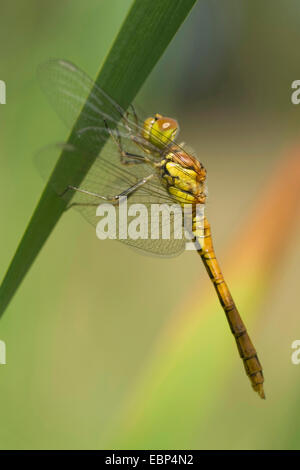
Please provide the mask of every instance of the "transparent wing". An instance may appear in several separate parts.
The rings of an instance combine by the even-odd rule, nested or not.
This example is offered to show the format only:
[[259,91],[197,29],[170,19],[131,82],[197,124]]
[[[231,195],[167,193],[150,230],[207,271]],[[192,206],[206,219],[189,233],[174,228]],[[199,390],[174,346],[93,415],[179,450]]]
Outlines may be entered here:
[[[99,154],[94,161],[89,171],[80,184],[80,188],[91,193],[110,198],[120,194],[148,176],[153,175],[149,181],[128,196],[127,203],[129,212],[133,211],[126,219],[122,216],[119,205],[115,205],[117,233],[127,233],[128,237],[120,240],[125,243],[144,252],[160,256],[175,256],[183,251],[185,241],[182,237],[182,225],[179,239],[178,234],[180,220],[178,212],[173,211],[174,201],[163,186],[159,175],[149,160],[149,155],[139,148],[130,137],[122,134],[122,144],[127,153],[138,151],[140,158],[137,163],[122,163],[114,137],[110,136]],[[74,176],[76,182],[76,176],[81,170],[81,166],[85,159],[91,158],[90,153],[70,144],[56,144],[43,149],[36,157],[35,161],[39,171],[46,180],[51,173],[59,153],[63,151],[63,157],[66,167]],[[96,214],[96,210],[100,203],[105,203],[106,201],[90,194],[74,191],[70,204],[83,215],[85,219],[97,228],[100,218]],[[143,223],[140,227],[142,235],[135,239],[130,236],[131,228],[135,226],[133,220],[140,215],[139,209],[135,204],[142,204],[141,211],[147,211],[147,224]],[[65,177],[57,177],[51,179],[51,183],[55,191],[60,195],[65,191]],[[89,142],[103,138],[108,129],[87,129]],[[164,224],[162,219],[163,215],[159,214],[159,227],[153,227],[152,220],[152,211],[158,209],[158,204],[163,204],[162,211],[166,218]],[[73,181],[68,181],[68,185],[74,186]],[[163,226],[167,228],[167,232],[163,232]]]
[[103,127],[103,119],[118,123],[125,112],[121,107],[111,100],[109,96],[90,79],[87,74],[70,62],[58,59],[53,59],[40,65],[38,69],[38,78],[42,89],[48,98],[50,102],[62,120],[71,129],[85,104],[85,110],[81,117],[88,126],[93,124]]
[[[75,145],[65,144],[49,147],[38,155],[36,162],[42,175],[49,176],[52,170],[59,151],[63,151],[63,163],[66,169],[65,174],[73,174],[74,181],[68,181],[67,185],[76,186],[76,181],[80,181],[87,167],[91,166],[87,174],[81,182],[80,187],[86,191],[110,198],[123,192],[135,185],[142,179],[153,175],[147,183],[131,194],[128,200],[129,207],[135,204],[143,204],[150,214],[153,204],[164,204],[169,208],[175,204],[161,183],[161,179],[151,164],[164,154],[168,145],[172,143],[172,152],[181,147],[170,141],[165,145],[158,132],[155,137],[157,141],[161,140],[161,145],[155,146],[142,138],[143,121],[139,120],[132,106],[126,112],[82,71],[72,63],[64,60],[51,60],[39,67],[38,75],[41,86],[55,110],[68,127],[73,126],[80,113],[80,127],[77,126]],[[141,250],[158,255],[169,256],[180,253],[184,247],[184,240],[176,238],[179,232],[175,230],[175,215],[170,211],[170,232],[166,240],[161,230],[158,239],[126,239],[122,241]],[[99,198],[84,193],[74,192],[71,203],[88,221],[97,227],[98,220],[95,209],[99,203]],[[66,181],[62,173],[55,172],[50,182],[57,193],[61,195],[66,188]],[[120,162],[120,148],[115,144],[120,136],[122,141],[122,146],[129,157],[127,162]],[[117,208],[117,217],[119,222],[119,212]]]
[[[143,129],[143,125],[144,119],[140,119],[137,115],[133,106],[129,106],[127,112],[117,103],[86,74],[75,65],[68,61],[60,59],[53,59],[40,65],[38,69],[38,78],[42,89],[48,98],[49,101],[59,116],[69,129],[73,126],[80,113],[80,128],[95,127],[104,128],[107,124],[113,127],[118,126],[119,132],[128,133],[135,136],[140,136]],[[158,130],[155,134],[156,141],[161,141],[160,149],[166,146],[171,143],[173,149],[181,147],[173,141],[169,141],[166,145],[166,138],[161,139]],[[156,146],[152,146],[146,141],[144,143],[150,147],[152,152],[162,152]]]

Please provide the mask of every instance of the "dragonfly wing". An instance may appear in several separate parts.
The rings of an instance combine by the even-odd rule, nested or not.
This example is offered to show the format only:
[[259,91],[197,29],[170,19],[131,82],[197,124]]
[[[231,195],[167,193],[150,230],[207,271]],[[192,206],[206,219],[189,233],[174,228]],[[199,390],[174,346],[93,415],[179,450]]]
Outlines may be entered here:
[[66,125],[70,128],[74,125],[81,111],[81,123],[83,127],[86,125],[93,125],[104,126],[103,120],[117,124],[126,112],[115,102],[84,72],[69,61],[58,59],[53,59],[40,65],[38,69],[38,79],[42,89],[48,98],[53,107]]
[[[36,163],[42,176],[48,177],[51,173],[59,151],[63,153],[59,163],[65,167],[65,171],[54,172],[51,178],[51,185],[60,196],[68,185],[79,186],[87,191],[109,197],[118,195],[154,172],[153,166],[146,163],[146,157],[158,161],[164,151],[165,138],[161,139],[162,145],[158,148],[142,138],[143,121],[139,120],[132,107],[126,112],[81,70],[73,64],[64,60],[51,60],[39,67],[38,74],[42,88],[56,111],[69,128],[73,126],[80,113],[80,124],[74,137],[74,145],[64,144],[49,147],[37,156]],[[163,186],[159,177],[155,174],[146,184],[130,195],[127,205],[142,204],[150,211],[153,204],[166,204],[169,208],[174,202]],[[169,239],[129,239],[121,241],[146,252],[164,256],[174,255],[182,251],[184,246],[183,239],[177,239],[171,224]],[[71,203],[76,203],[76,207],[85,218],[95,226],[98,220],[95,213],[95,205],[100,199],[83,193],[74,192]],[[144,157],[145,161],[128,166],[120,163],[120,154],[115,141],[121,135],[122,147],[127,153]],[[181,148],[171,141],[173,151]],[[72,173],[72,182],[65,177]],[[160,134],[156,134],[156,140],[160,141]],[[171,223],[175,216],[171,213],[170,217]],[[117,130],[111,132],[108,128]],[[81,174],[87,175],[82,179]]]
[[[172,206],[174,202],[162,185],[158,174],[153,174],[153,167],[147,163],[141,163],[128,166],[120,163],[120,155],[116,150],[116,143],[110,137],[105,144],[101,152],[96,158],[87,174],[80,183],[80,187],[86,191],[110,198],[121,193],[134,185],[142,179],[152,174],[154,175],[146,184],[130,195],[127,201],[128,210],[132,210],[133,205],[142,204],[144,210],[150,215],[153,205],[162,204],[166,207]],[[175,230],[175,214],[171,211],[169,217],[170,232],[164,240],[161,235],[161,228],[157,238],[153,238],[151,231],[151,219],[149,218],[147,227],[143,226],[143,238],[134,239],[130,236],[122,241],[130,246],[146,253],[161,256],[175,256],[184,250],[184,243],[182,239],[178,239]],[[90,154],[69,144],[58,144],[49,146],[38,153],[35,162],[41,175],[46,179],[50,176],[59,152],[63,152],[63,157],[67,173],[74,174],[74,181],[78,180],[76,175],[81,172],[81,164],[85,159],[90,158]],[[99,221],[96,211],[97,206],[105,201],[86,193],[74,191],[70,203],[76,210],[80,212],[87,221],[96,227]],[[60,173],[51,178],[51,184],[57,194],[61,195],[66,188],[65,174]],[[116,205],[116,225],[124,233],[126,226],[130,227],[130,223],[135,217],[131,216],[125,221],[120,216],[120,209]],[[124,139],[126,151],[132,145],[136,148],[130,139]],[[67,185],[75,185],[73,181],[68,180]],[[157,237],[157,229],[154,235]],[[140,151],[142,157],[144,152]],[[139,215],[138,211],[135,215]],[[178,230],[178,218],[177,223]]]
[[[53,59],[40,65],[38,69],[38,79],[42,89],[53,107],[59,116],[69,129],[73,127],[80,114],[80,128],[85,128],[91,126],[104,127],[106,123],[112,127],[118,126],[121,132],[127,132],[137,137],[142,135],[144,119],[137,116],[134,108],[131,104],[126,111],[117,103],[84,72],[71,62],[61,59]],[[161,149],[166,145],[166,137],[162,135],[159,131],[154,131],[157,142],[161,141]],[[173,148],[181,148],[173,140],[169,140],[167,144],[172,144]],[[157,147],[153,147],[153,149],[157,151]]]
[[[137,140],[143,140],[145,146],[151,151],[155,152],[158,149],[141,137],[143,124],[136,115],[133,106],[129,106],[128,111],[126,111],[119,105],[84,72],[69,61],[58,59],[53,59],[40,65],[38,69],[38,78],[42,89],[55,110],[59,116],[69,129],[73,127],[80,114],[80,128],[78,125],[76,146],[80,146],[84,150],[88,149],[90,154],[97,154],[107,137],[107,132],[103,132],[109,128],[117,128],[119,133],[135,136]],[[102,134],[100,140],[93,129],[102,129]]]

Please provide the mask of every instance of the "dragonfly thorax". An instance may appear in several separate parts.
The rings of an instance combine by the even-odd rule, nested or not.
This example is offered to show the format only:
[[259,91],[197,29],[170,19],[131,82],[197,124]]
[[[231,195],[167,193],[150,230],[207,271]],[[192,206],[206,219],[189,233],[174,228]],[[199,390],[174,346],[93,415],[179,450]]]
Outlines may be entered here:
[[181,204],[187,204],[191,203],[196,204],[204,204],[206,199],[206,187],[205,183],[206,177],[206,171],[202,164],[196,159],[184,151],[177,148],[173,151],[172,147],[160,164],[161,174],[162,178],[166,185],[169,193],[173,196],[175,200]]

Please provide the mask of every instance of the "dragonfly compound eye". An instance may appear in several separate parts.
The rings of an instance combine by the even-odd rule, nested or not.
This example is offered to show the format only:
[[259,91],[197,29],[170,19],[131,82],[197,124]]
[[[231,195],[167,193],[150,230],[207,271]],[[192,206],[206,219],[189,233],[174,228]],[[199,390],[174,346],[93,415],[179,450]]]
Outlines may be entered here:
[[171,143],[175,138],[178,132],[179,128],[178,122],[174,119],[166,117],[161,116],[157,119],[156,119],[152,125],[150,133],[150,141],[155,145],[161,148]]
[[143,126],[142,137],[147,140],[151,141],[151,131],[154,123],[156,119],[155,117],[149,117],[144,121]]

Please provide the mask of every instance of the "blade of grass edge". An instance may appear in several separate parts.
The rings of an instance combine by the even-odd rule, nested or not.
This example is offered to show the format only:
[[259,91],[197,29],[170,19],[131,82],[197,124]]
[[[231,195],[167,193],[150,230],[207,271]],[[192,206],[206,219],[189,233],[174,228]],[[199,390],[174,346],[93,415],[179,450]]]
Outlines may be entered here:
[[[197,0],[136,0],[135,0],[101,68],[95,83],[102,88],[126,109],[132,101],[149,74]],[[0,287],[0,317],[2,315],[48,237],[63,213],[66,202],[59,199],[52,189],[49,181],[43,192]],[[72,144],[75,138],[75,129],[80,128],[81,114],[71,132],[68,142]],[[62,154],[55,168],[55,174],[59,173],[63,167],[60,163],[63,159]],[[65,174],[66,184],[68,178],[75,175]],[[82,180],[89,168],[81,176]]]

